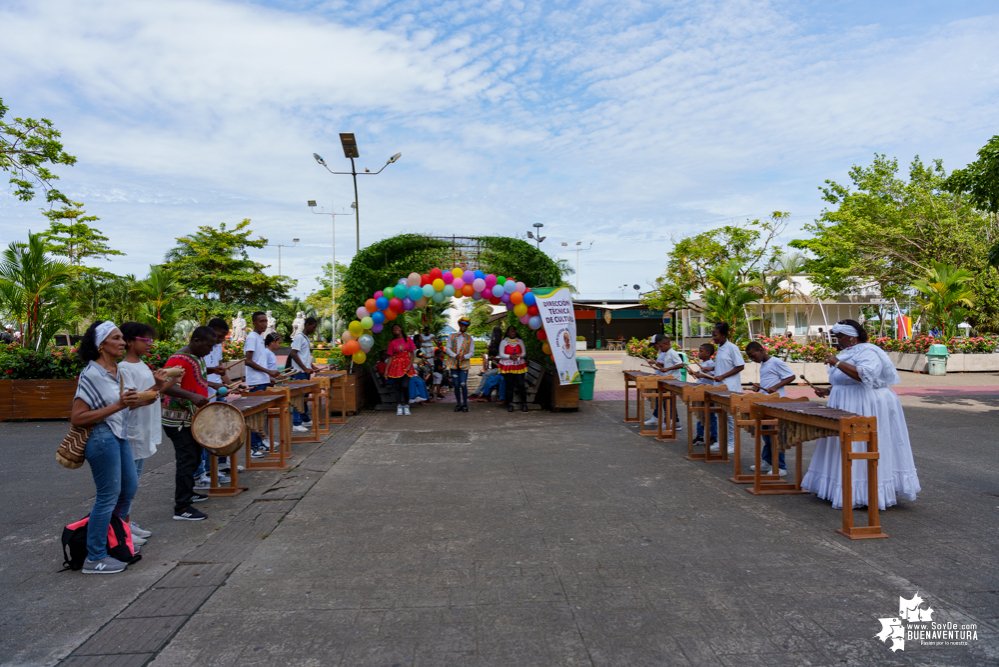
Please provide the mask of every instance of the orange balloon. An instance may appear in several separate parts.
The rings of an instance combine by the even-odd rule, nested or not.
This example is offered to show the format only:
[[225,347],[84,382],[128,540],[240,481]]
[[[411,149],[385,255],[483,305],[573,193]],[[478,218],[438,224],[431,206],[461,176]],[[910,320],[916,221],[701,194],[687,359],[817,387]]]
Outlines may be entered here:
[[376,300],[370,297],[365,303],[365,308],[371,315],[378,310]]
[[396,319],[398,314],[390,308],[389,308],[384,311],[386,321],[392,321]]
[[512,292],[509,297],[510,302],[515,305],[522,303],[523,299],[523,295],[519,292]]
[[472,296],[474,294],[474,290],[473,286],[469,284],[465,284],[462,288],[461,292],[463,296],[468,297]]
[[346,356],[350,356],[361,350],[360,349],[360,345],[358,341],[354,340],[349,341],[341,346],[341,352]]

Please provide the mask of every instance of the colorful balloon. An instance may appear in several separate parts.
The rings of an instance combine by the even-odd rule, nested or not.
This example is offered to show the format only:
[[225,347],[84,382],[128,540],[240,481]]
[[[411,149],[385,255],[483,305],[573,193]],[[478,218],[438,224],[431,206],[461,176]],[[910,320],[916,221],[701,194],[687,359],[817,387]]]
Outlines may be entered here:
[[433,268],[430,272],[430,276],[432,280],[435,280],[441,278],[443,273],[440,268]]
[[494,297],[498,298],[504,293],[504,289],[502,285],[494,284],[491,287],[490,292]]
[[359,336],[363,333],[364,329],[360,322],[355,320],[349,323],[348,328],[350,332],[355,338]]
[[375,311],[371,316],[372,321],[373,325],[371,328],[376,325],[382,324],[385,320],[385,314],[381,311]]
[[462,278],[455,277],[452,283],[456,291],[461,291],[465,283]]
[[492,274],[489,274],[484,278],[486,287],[490,288],[497,284],[496,276]]
[[497,283],[501,285],[503,285],[507,279],[504,276],[500,275],[502,276],[497,276]]
[[383,329],[383,324],[379,323],[377,323],[372,327],[371,331],[374,333],[381,333]]
[[397,285],[393,290],[394,297],[401,299],[408,297],[408,286],[402,285]]
[[376,299],[376,303],[377,309],[382,311],[388,308],[390,301],[386,296],[381,296]]
[[437,303],[441,303],[443,302],[445,297],[444,296],[443,292],[434,292],[433,297],[432,295],[432,300]]
[[523,298],[523,302],[530,306],[535,305],[536,301],[536,297],[533,293],[525,291]]
[[531,329],[539,329],[542,325],[542,321],[540,317],[536,315],[530,317],[528,324]]
[[369,315],[369,313],[365,307],[361,306],[356,309],[355,314],[358,320],[359,320]]
[[404,310],[408,312],[415,308],[415,301],[407,296],[402,302]]
[[428,298],[424,296],[420,298],[420,299],[416,301],[416,308],[424,308],[427,306],[428,302]]
[[545,341],[542,345],[542,350],[543,350],[545,354],[551,354],[552,351],[549,342]]
[[352,356],[354,363],[361,364],[365,363],[366,359],[366,354],[362,351],[357,351]]
[[421,287],[427,285],[429,285],[432,281],[432,280],[429,275],[430,274],[423,274],[421,277]]
[[363,352],[367,352],[373,347],[374,343],[374,339],[372,335],[368,334],[363,334],[358,340],[360,347]]
[[451,269],[451,271],[452,275],[456,278],[461,278],[463,275],[464,271],[461,267],[456,267]]
[[372,317],[366,316],[360,320],[361,325],[363,330],[369,330],[373,326],[374,322]]
[[[390,300],[390,309],[397,314],[403,312],[403,303],[401,297],[395,297]],[[389,319],[394,319],[393,317]]]
[[536,335],[539,340],[543,341],[547,340],[547,335],[544,329],[541,329],[537,330]]
[[397,285],[401,285],[409,287],[408,286],[408,282],[407,278],[402,278],[397,281]]
[[516,282],[517,290],[515,290],[522,293],[526,292],[527,287],[526,286],[523,282],[517,281],[519,282]]
[[374,293],[373,298],[377,300],[377,299],[382,297],[384,294],[382,290],[379,290]]
[[[391,308],[385,311],[385,320],[388,322],[394,321],[398,317],[398,312]],[[401,307],[401,300],[399,306]]]
[[510,294],[516,291],[516,283],[511,280],[507,280],[502,287],[507,294]]
[[499,298],[502,303],[509,305],[510,303],[510,295],[509,295],[504,292]]
[[453,281],[455,277],[451,271],[447,271],[443,273],[442,278],[444,280],[445,284],[450,285]]
[[364,307],[365,307],[369,314],[372,314],[378,310],[375,298],[371,298],[366,300]]
[[480,270],[477,270],[474,272],[475,278],[479,279],[483,279],[486,277],[485,276],[484,272]]
[[407,282],[411,286],[419,286],[421,281],[421,275],[418,273],[412,272],[414,273],[409,274]]
[[349,330],[344,330],[341,335],[341,340],[345,343],[352,340],[355,340],[355,337],[351,334]]
[[433,279],[432,285],[435,291],[439,292],[443,290],[445,285],[444,281],[440,277]]
[[383,296],[390,299],[394,296],[394,293],[395,285],[391,285],[384,290]]
[[453,284],[446,284],[443,290],[444,296],[448,298],[452,297],[455,293],[456,290]]
[[524,316],[528,314],[528,307],[522,303],[514,306],[513,311],[516,316],[520,317]]
[[489,300],[491,304],[496,305],[498,305],[502,303],[501,299],[496,297],[491,297]]
[[521,292],[515,291],[509,295],[510,302],[516,305],[523,303],[523,296]]
[[528,309],[529,314],[534,315],[539,315],[539,310],[537,306],[538,305],[530,305],[529,304]]
[[477,277],[472,284],[475,292],[482,292],[486,287],[484,278],[479,278]]
[[349,356],[354,354],[360,350],[360,346],[357,340],[351,340],[341,346],[341,351],[345,356]]
[[519,320],[522,324],[527,325],[529,324],[529,316],[526,315],[521,317],[520,316]]
[[470,284],[464,284],[461,291],[462,295],[466,297],[472,296],[474,292],[474,287]]
[[422,287],[421,292],[422,296],[428,298],[432,296],[434,292],[432,285],[428,284]]
[[423,297],[424,293],[423,288],[414,285],[409,288],[408,292],[408,296],[411,300],[416,301]]

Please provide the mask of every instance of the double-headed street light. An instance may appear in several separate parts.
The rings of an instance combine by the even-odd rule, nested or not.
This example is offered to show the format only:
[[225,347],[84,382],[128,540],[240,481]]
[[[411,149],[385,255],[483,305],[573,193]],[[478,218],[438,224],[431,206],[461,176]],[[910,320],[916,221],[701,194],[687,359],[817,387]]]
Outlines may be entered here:
[[292,244],[267,244],[268,247],[278,247],[278,275],[282,277],[281,262],[281,248],[286,247],[294,247],[301,240],[295,237]]
[[543,228],[543,223],[534,223],[532,226],[535,228],[535,232],[528,231],[527,234],[528,238],[536,240],[538,250],[540,250],[540,242],[544,241],[548,237],[541,236],[541,228]]
[[[353,205],[356,221],[357,253],[360,249],[358,191],[356,178],[358,174],[355,167],[354,159],[359,157],[358,150],[354,133],[339,133],[345,157],[351,160],[351,172],[335,172],[330,169],[323,158],[314,152],[313,156],[318,163],[333,174],[344,175],[352,175],[355,193],[355,197]],[[375,172],[365,169],[360,175],[377,175],[387,166],[395,162],[401,157],[401,153],[396,153],[390,157],[382,168]]]
[[[580,247],[583,241],[577,241],[574,248],[570,248],[575,251],[577,256],[576,259],[576,288],[578,293],[579,287],[579,252],[592,249],[593,241],[591,241],[589,246],[585,248]],[[569,247],[568,242],[562,242],[560,246]]]

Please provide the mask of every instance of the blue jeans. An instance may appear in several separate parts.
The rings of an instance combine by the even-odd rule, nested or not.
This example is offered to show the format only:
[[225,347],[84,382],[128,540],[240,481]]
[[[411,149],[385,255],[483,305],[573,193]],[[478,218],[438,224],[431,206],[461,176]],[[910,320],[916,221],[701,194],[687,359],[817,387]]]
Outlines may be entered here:
[[[717,441],[717,414],[711,414],[710,421],[710,436],[711,442]],[[704,435],[704,426],[703,422],[697,422],[696,431],[697,437],[703,439]]]
[[451,372],[454,380],[456,401],[459,405],[467,404],[468,400],[467,380],[468,374],[468,370],[453,370]]
[[498,400],[505,400],[505,380],[502,373],[497,373],[487,377],[483,383],[481,384],[477,393],[484,398],[490,398],[491,394],[494,389],[498,389]]
[[89,519],[87,531],[87,557],[91,560],[100,560],[107,557],[107,535],[112,514],[121,517],[129,515],[132,501],[137,491],[138,479],[131,450],[127,440],[116,437],[106,423],[102,422],[94,426],[85,448],[85,458],[90,465],[96,488],[96,497]]
[[[251,449],[261,447],[263,446],[263,442],[261,436],[255,432],[251,430]],[[270,383],[261,383],[263,384],[252,385],[247,393],[251,393],[264,390],[270,387]],[[269,427],[269,418],[267,421]]]
[[[764,435],[762,438],[764,443],[761,452],[761,457],[764,462],[772,465],[772,455],[771,448],[772,436]],[[779,455],[779,468],[786,470],[785,455],[783,451]]]
[[409,385],[409,393],[410,401],[421,396],[424,400],[429,400],[429,395],[425,381],[420,376],[414,376],[410,378]]
[[[301,413],[293,407],[292,410],[292,420],[294,426],[300,426],[305,421],[311,422],[311,417],[309,413],[309,407],[306,403],[305,412]],[[294,380],[308,380],[312,376],[308,373],[296,373],[293,377]]]

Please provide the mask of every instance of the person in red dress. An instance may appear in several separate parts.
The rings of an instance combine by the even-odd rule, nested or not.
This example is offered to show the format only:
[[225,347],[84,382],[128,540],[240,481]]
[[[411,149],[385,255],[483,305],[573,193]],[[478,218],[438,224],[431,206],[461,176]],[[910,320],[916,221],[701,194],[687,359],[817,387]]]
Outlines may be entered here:
[[392,338],[386,350],[391,357],[386,373],[387,377],[394,380],[397,392],[397,415],[410,415],[409,400],[409,379],[416,374],[414,362],[416,347],[411,338],[407,336],[402,326],[397,323],[392,325]]
[[510,325],[507,330],[506,337],[501,341],[499,350],[500,366],[500,371],[503,375],[506,389],[506,400],[509,412],[514,412],[513,395],[515,390],[521,399],[522,411],[527,413],[528,409],[526,397],[525,375],[527,371],[526,354],[526,347],[524,343],[519,337],[516,327]]

